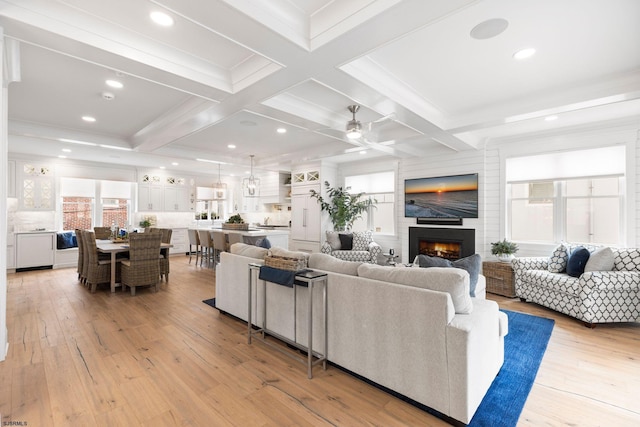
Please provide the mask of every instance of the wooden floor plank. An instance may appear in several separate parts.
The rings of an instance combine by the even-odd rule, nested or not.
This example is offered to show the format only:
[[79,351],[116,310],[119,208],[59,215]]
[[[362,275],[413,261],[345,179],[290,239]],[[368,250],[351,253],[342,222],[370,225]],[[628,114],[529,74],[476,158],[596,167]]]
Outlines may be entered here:
[[[115,294],[103,287],[93,294],[77,282],[76,268],[8,274],[7,317],[10,344],[7,360],[0,363],[0,412],[4,421],[24,421],[29,425],[68,426],[105,426],[246,425],[257,426],[404,425],[443,426],[447,423],[333,367],[324,372],[316,366],[313,380],[307,380],[305,366],[259,343],[247,345],[246,324],[201,302],[215,296],[215,270],[188,264],[188,257],[171,257],[171,282],[162,284],[159,292],[141,288],[135,297],[119,289]],[[557,322],[535,382],[518,425],[640,426],[640,410],[637,404],[640,389],[640,324],[601,325],[594,329],[585,328],[580,322],[542,307],[514,299],[488,295],[506,309],[552,318]]]

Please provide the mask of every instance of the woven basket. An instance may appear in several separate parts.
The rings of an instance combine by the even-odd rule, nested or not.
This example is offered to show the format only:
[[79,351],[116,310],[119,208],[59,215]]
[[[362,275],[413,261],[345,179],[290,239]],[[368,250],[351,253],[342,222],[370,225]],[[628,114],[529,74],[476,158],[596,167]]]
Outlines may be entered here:
[[302,270],[306,268],[306,260],[303,258],[296,258],[280,256],[273,255],[269,255],[264,258],[264,265],[274,268],[290,271],[297,271]]
[[247,231],[249,227],[249,223],[223,223],[222,226],[223,229],[234,230]]

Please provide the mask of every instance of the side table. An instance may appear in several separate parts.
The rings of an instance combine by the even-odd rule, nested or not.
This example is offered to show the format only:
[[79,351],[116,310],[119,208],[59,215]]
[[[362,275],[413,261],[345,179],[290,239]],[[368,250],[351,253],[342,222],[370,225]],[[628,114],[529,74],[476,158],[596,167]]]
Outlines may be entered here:
[[514,274],[511,263],[496,261],[483,261],[483,274],[486,279],[486,291],[491,293],[509,297],[515,297]]
[[[306,347],[298,343],[281,336],[268,329],[267,322],[266,296],[267,292],[266,281],[262,280],[263,288],[262,301],[255,302],[262,305],[262,327],[255,330],[252,329],[252,321],[251,317],[252,307],[252,295],[251,288],[253,272],[258,272],[261,266],[260,264],[249,263],[248,296],[248,344],[252,344],[252,337],[256,337],[259,341],[272,348],[277,350],[294,359],[307,364],[307,371],[309,380],[313,377],[312,369],[315,364],[322,363],[323,370],[326,370],[327,363],[327,346],[328,342],[327,335],[327,282],[328,274],[321,272],[309,270],[295,274],[296,283],[293,284],[294,299],[294,315],[296,311],[295,300],[296,302],[296,290],[298,286],[304,286],[308,287],[309,296],[307,310],[308,319],[307,326],[308,345]],[[314,285],[322,285],[324,345],[324,355],[313,351],[313,291]],[[267,341],[267,334],[272,335],[285,342],[299,349],[307,352],[307,356],[306,360],[298,357],[284,350],[279,346]]]

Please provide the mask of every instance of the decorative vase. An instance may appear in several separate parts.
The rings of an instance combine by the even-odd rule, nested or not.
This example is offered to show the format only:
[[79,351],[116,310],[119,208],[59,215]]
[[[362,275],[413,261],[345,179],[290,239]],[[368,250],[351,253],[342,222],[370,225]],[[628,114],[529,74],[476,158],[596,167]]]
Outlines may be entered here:
[[513,255],[515,254],[496,254],[496,258],[497,257],[499,261],[504,262],[510,263],[515,256]]

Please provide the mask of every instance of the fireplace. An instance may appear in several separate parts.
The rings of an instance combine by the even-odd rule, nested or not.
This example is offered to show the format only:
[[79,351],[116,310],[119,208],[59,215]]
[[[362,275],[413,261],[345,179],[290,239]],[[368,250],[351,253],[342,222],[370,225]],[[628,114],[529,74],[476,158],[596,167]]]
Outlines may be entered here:
[[408,261],[412,262],[415,257],[419,254],[424,254],[430,256],[436,256],[448,259],[453,260],[469,256],[475,254],[475,229],[443,228],[419,227],[409,227],[409,257]]

